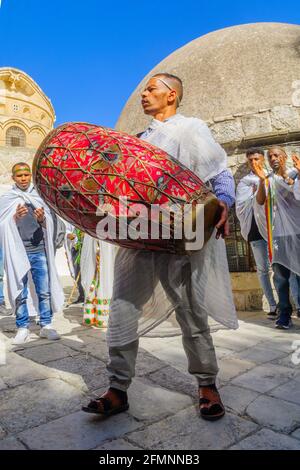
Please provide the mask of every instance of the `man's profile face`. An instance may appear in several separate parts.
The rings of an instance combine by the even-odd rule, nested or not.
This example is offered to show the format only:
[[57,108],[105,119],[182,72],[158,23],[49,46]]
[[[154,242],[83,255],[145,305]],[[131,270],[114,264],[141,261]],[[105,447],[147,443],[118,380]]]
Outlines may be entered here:
[[277,148],[271,148],[268,153],[268,157],[269,163],[274,172],[277,172],[281,167],[285,167],[286,160],[286,156],[284,152],[281,149]]
[[144,110],[144,113],[150,115],[154,115],[158,113],[164,109],[168,104],[168,98],[170,91],[159,79],[154,77],[149,80],[146,85],[141,95],[142,100],[141,101],[142,106]]
[[253,153],[255,154],[250,155],[247,157],[248,163],[249,166],[252,171],[254,170],[254,163],[262,163],[260,164],[264,165],[264,156],[258,153]]
[[29,167],[20,165],[17,165],[14,169],[14,171],[12,177],[18,188],[24,191],[25,191],[29,188],[31,181],[31,172]]

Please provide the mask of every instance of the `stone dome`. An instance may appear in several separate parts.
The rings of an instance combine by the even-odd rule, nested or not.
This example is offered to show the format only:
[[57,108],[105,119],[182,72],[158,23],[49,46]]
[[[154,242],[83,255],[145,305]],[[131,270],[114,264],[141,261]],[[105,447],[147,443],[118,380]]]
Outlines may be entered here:
[[[299,111],[291,112],[294,90],[292,85],[300,87],[300,26],[280,23],[256,23],[231,27],[213,32],[198,38],[172,53],[155,67],[138,86],[127,102],[118,120],[117,129],[132,133],[141,132],[149,120],[143,113],[140,103],[140,92],[150,75],[160,72],[168,72],[179,76],[183,80],[184,94],[180,111],[183,115],[200,117],[210,124],[227,121],[227,130],[224,135],[224,124],[218,140],[222,142],[242,139],[250,133],[264,133],[285,128],[299,129]],[[258,115],[261,125],[251,130],[251,115]],[[248,116],[245,123],[235,120],[242,116]],[[290,122],[282,123],[285,119]],[[218,135],[218,128],[214,131]]]

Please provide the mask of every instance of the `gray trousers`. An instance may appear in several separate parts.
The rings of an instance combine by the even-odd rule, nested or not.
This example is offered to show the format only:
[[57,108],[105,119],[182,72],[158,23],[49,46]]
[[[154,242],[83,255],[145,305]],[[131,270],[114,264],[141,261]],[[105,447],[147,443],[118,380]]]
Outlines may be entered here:
[[[194,300],[191,285],[190,263],[183,268],[187,271],[183,275],[185,281],[180,287],[180,291],[173,292],[162,277],[160,279],[169,298],[178,301],[178,295],[180,298],[179,306],[175,309],[176,317],[182,331],[182,342],[188,361],[188,370],[196,379],[199,385],[203,386],[215,383],[217,373],[218,369],[215,351],[209,329],[207,315]],[[107,368],[110,382],[110,386],[123,391],[127,390],[135,373],[135,367],[139,341],[138,340],[121,347],[109,347],[109,361]]]

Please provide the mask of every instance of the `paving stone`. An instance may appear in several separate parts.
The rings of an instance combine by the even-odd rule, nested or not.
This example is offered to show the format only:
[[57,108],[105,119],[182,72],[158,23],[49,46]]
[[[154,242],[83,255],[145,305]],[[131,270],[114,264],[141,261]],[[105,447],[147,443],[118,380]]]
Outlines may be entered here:
[[[255,338],[261,341],[271,340],[273,338],[281,338],[286,339],[286,336],[279,332],[282,330],[275,329],[273,321],[267,320],[266,326],[258,324],[252,323],[239,322],[240,327],[238,331],[241,332],[243,336],[247,336],[247,338]],[[243,312],[239,312],[239,316]],[[251,320],[255,322],[255,318]]]
[[215,422],[208,422],[200,419],[194,406],[181,411],[175,415],[152,425],[143,430],[129,434],[127,438],[129,441],[146,449],[163,450],[161,449],[178,450],[224,449],[251,433],[254,432],[257,427],[254,423],[228,413],[223,419]]
[[158,350],[166,349],[167,345],[173,343],[174,345],[174,340],[179,347],[182,348],[182,342],[181,337],[161,337],[155,338],[145,337],[141,337],[139,341],[139,343],[140,347],[147,351],[151,353]]
[[255,346],[247,349],[243,351],[236,353],[235,356],[241,359],[245,359],[253,362],[257,364],[261,364],[273,361],[278,358],[286,357],[286,352],[275,350],[277,349],[271,349],[262,347],[260,346]]
[[47,344],[22,351],[18,351],[20,355],[26,358],[42,364],[59,359],[70,356],[74,356],[79,353],[70,348],[58,342],[51,344]]
[[195,379],[192,375],[188,373],[184,373],[175,369],[171,366],[167,366],[158,371],[150,374],[148,377],[149,379],[162,387],[166,389],[173,390],[177,392],[192,396],[194,398],[198,398],[198,388],[197,383]]
[[87,326],[86,324],[82,325],[82,326],[84,330],[84,334],[88,335],[96,339],[96,340],[105,341],[106,341],[107,330],[95,327]]
[[[4,382],[2,378],[0,378],[0,391],[5,389],[6,387],[7,389],[7,386]],[[2,374],[2,370],[1,368],[1,372]],[[2,365],[1,367],[3,367]]]
[[280,399],[266,396],[260,396],[248,406],[247,413],[252,419],[263,426],[269,427],[288,434],[300,425],[300,406],[290,402],[284,401]]
[[141,349],[140,349],[137,356],[136,369],[136,376],[139,377],[144,376],[148,374],[163,368],[164,366],[165,368],[165,363],[150,353]]
[[289,380],[293,378],[296,373],[291,369],[271,364],[264,365],[258,366],[234,379],[233,378],[232,384],[244,387],[256,391],[263,393],[267,392]]
[[231,332],[230,336],[223,331],[219,331],[216,335],[213,336],[213,342],[216,347],[221,347],[235,351],[241,351],[253,346],[259,342],[255,339],[251,338],[243,338],[239,336],[238,332]]
[[107,363],[108,359],[108,348],[106,343],[102,341],[100,341],[96,343],[94,342],[86,344],[77,348],[77,346],[74,346],[74,349],[78,349],[78,351],[83,352],[101,361],[105,364]]
[[291,436],[300,440],[300,426],[298,429],[291,434]]
[[74,357],[68,357],[54,361],[48,362],[46,366],[53,368],[57,370],[63,371],[74,374],[79,375],[89,390],[94,390],[103,386],[107,384],[106,369],[105,364],[101,361],[90,356],[85,354],[79,354]]
[[300,442],[293,438],[285,435],[284,434],[280,434],[268,429],[262,429],[253,435],[248,437],[240,442],[234,446],[229,449],[231,450],[300,450]]
[[140,450],[141,448],[133,445],[123,439],[118,439],[105,443],[100,446],[99,446],[92,450],[104,450],[102,451],[109,450]]
[[218,360],[228,356],[230,356],[235,352],[231,349],[225,348],[217,346],[215,348],[216,355]]
[[[276,337],[271,340],[267,340],[260,343],[259,346],[263,348],[263,349],[267,348],[283,351],[287,353],[288,354],[292,352],[292,344],[295,338],[287,334],[289,333],[287,331],[285,339],[279,338]],[[299,339],[299,334],[297,337],[296,335],[296,339]]]
[[15,353],[8,353],[6,365],[1,366],[1,379],[6,385],[10,387],[14,387],[23,384],[42,379],[47,378],[47,374],[45,370],[44,366],[28,360],[19,355]]
[[272,396],[282,399],[286,401],[289,401],[297,404],[300,405],[300,381],[296,380],[291,380],[285,384],[282,385],[273,390],[269,393]]
[[135,379],[128,391],[128,394],[130,406],[130,414],[139,420],[155,421],[161,419],[177,412],[184,408],[186,408],[192,404],[191,396],[184,395],[155,385],[149,381],[148,383]]
[[6,437],[8,438],[1,439],[0,442],[0,451],[7,450],[26,450],[26,447],[18,440],[14,437]]
[[78,350],[83,348],[88,344],[97,344],[101,341],[97,339],[97,338],[90,335],[85,332],[84,334],[71,334],[66,336],[62,336],[61,340],[60,342],[65,345],[73,349]]
[[236,386],[231,385],[227,385],[222,387],[220,391],[221,397],[226,409],[231,410],[241,415],[245,413],[246,409],[250,403],[254,401],[259,395],[258,393],[251,390],[244,389]]
[[0,420],[8,431],[14,433],[39,425],[48,421],[73,412],[79,409],[82,403],[86,401],[84,394],[76,388],[67,383],[57,379],[44,379],[10,389],[1,391]]
[[[73,334],[78,335],[82,334],[84,335],[86,333],[87,329],[77,321],[75,323],[69,320],[71,319],[68,318],[60,317],[56,315],[54,317],[53,325],[56,330],[62,335],[66,335]],[[80,318],[80,322],[82,320],[82,312]],[[81,312],[83,311],[81,307]]]
[[186,355],[183,349],[183,346],[179,347],[175,345],[169,345],[166,347],[162,347],[158,350],[151,351],[151,353],[160,360],[170,365],[176,369],[180,370],[184,372],[188,370],[188,364]]
[[299,370],[300,366],[294,362],[292,357],[293,353],[292,351],[292,353],[287,355],[285,352],[285,356],[278,359],[272,361],[272,363],[278,365],[286,367],[289,367],[296,370]]
[[0,426],[0,439],[2,439],[6,434],[5,430]]
[[246,371],[252,369],[257,365],[253,362],[243,360],[232,356],[228,356],[219,361],[218,366],[219,366],[218,379],[222,382],[227,382]]
[[31,449],[42,450],[80,450],[93,449],[98,446],[109,440],[116,439],[126,434],[139,428],[143,424],[139,423],[126,413],[124,413],[111,417],[107,420],[101,418],[96,415],[91,415],[80,411],[47,423],[32,429],[20,433],[18,437]]

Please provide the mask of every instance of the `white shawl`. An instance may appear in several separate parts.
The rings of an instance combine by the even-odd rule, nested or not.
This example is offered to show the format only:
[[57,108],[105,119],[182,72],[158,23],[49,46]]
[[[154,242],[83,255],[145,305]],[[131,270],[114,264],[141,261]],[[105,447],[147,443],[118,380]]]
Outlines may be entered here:
[[267,233],[265,221],[265,215],[264,206],[261,206],[256,203],[256,197],[259,184],[259,178],[252,172],[240,180],[237,187],[236,196],[236,214],[239,220],[241,228],[241,233],[246,242],[251,228],[253,214],[254,216],[260,232],[263,238],[267,241]]
[[26,203],[31,204],[36,208],[43,207],[45,211],[46,223],[46,228],[43,229],[48,262],[51,297],[51,305],[53,313],[61,311],[64,301],[64,296],[55,265],[55,258],[53,242],[53,221],[49,209],[31,184],[27,191],[23,191],[14,185],[10,191],[0,197],[0,245],[3,251],[4,265],[7,274],[8,290],[9,298],[12,308],[14,309],[17,298],[23,289],[23,278],[30,270],[30,265],[23,242],[20,236],[14,217],[18,204],[22,204]]
[[[297,182],[293,185],[289,185],[284,182],[283,178],[271,172],[268,179],[274,195],[273,214],[273,225],[272,229],[273,237],[273,258],[272,263],[278,263],[285,266],[293,272],[300,275],[300,197],[298,200],[298,189]],[[258,220],[258,227],[260,231],[265,229],[266,225],[266,218]],[[288,170],[289,176],[295,178],[295,170]]]

